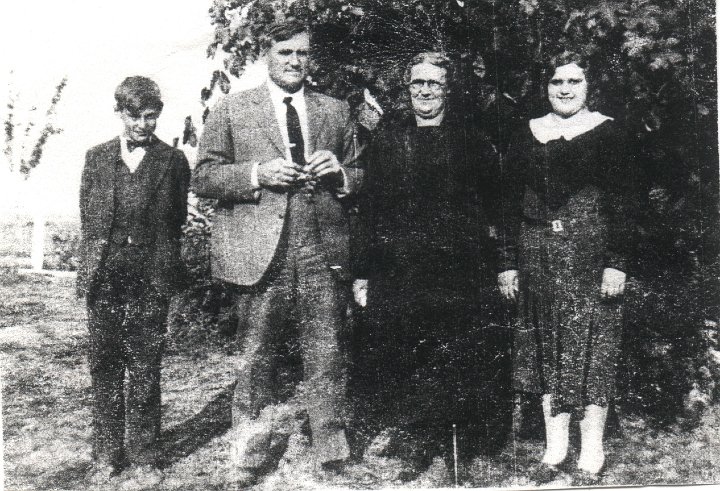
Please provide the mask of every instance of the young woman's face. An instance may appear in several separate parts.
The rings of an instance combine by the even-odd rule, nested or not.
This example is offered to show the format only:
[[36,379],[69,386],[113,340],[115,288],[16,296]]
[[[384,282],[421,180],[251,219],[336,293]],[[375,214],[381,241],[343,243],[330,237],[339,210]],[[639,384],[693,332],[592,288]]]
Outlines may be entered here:
[[584,70],[574,63],[558,67],[548,84],[548,96],[553,112],[563,117],[569,117],[575,114],[585,107],[587,96],[587,82],[585,76]]

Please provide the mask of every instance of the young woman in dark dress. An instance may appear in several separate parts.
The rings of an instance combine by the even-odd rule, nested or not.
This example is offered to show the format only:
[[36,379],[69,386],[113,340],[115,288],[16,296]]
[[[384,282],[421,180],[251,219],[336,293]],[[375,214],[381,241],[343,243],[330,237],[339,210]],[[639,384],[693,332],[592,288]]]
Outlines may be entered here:
[[580,418],[581,446],[573,484],[598,483],[605,459],[603,439],[608,407],[615,397],[615,380],[622,326],[622,304],[619,300],[625,291],[626,251],[630,242],[627,209],[632,193],[631,167],[635,166],[623,130],[610,117],[589,110],[586,104],[588,91],[587,66],[581,56],[566,52],[554,59],[547,90],[552,112],[543,117],[532,120],[511,142],[503,172],[504,241],[502,249],[505,271],[498,276],[501,292],[508,298],[518,300],[519,318],[514,337],[514,384],[516,390],[541,394],[546,434],[546,448],[540,464],[535,468],[535,481],[548,482],[557,477],[568,453],[571,412]]

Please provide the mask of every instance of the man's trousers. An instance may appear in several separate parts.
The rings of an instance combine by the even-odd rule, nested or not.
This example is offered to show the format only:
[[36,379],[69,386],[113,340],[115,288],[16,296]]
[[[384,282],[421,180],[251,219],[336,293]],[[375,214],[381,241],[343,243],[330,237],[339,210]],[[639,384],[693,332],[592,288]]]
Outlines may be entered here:
[[[308,418],[315,461],[319,464],[343,460],[350,456],[345,434],[346,363],[342,345],[348,294],[346,285],[339,282],[326,262],[320,245],[310,195],[299,194],[290,198],[290,218],[281,245],[282,255],[277,256],[264,284],[243,299],[245,312],[240,314],[245,333],[234,397],[233,423],[236,428],[244,419],[257,417],[265,406],[282,401],[282,395],[278,393],[278,375],[287,359],[288,343],[297,345],[302,367],[302,380],[293,398],[294,403]],[[239,465],[247,467],[258,467],[265,460],[263,455],[251,455],[266,452],[264,448],[248,448]],[[273,440],[286,441],[290,431],[288,425],[272,421]]]

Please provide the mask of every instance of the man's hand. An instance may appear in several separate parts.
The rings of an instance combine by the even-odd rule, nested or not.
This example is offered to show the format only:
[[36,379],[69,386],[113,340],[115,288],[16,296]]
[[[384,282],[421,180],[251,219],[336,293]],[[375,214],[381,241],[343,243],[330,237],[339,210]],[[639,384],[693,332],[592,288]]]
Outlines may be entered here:
[[367,279],[357,279],[353,282],[352,289],[354,299],[357,304],[362,307],[366,307],[367,303],[368,281]]
[[519,292],[519,285],[518,270],[509,270],[498,274],[498,285],[502,296],[509,300],[516,300]]
[[623,272],[613,268],[605,268],[603,272],[601,290],[601,297],[608,299],[617,297],[624,294],[626,278],[626,274]]
[[344,184],[344,178],[341,166],[336,156],[328,150],[319,150],[312,154],[309,159],[306,166],[302,170],[306,173],[312,176],[316,180],[324,181],[330,187],[342,188]]
[[302,167],[292,162],[281,158],[277,158],[270,161],[260,164],[257,169],[258,184],[262,187],[268,188],[277,187],[289,187],[295,184],[302,172]]

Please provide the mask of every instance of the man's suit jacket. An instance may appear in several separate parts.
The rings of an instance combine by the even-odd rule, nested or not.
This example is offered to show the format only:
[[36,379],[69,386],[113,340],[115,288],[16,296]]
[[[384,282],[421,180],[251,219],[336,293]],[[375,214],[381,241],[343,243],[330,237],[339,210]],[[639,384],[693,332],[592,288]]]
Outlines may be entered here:
[[[162,294],[168,295],[173,293],[184,283],[184,268],[180,254],[181,228],[187,218],[187,197],[190,175],[189,165],[183,153],[157,139],[147,147],[145,156],[136,172],[144,172],[148,178],[144,180],[144,188],[139,196],[146,211],[143,215],[146,221],[143,228],[145,232],[144,241],[150,260],[147,269],[151,284]],[[78,293],[81,297],[93,288],[93,284],[107,256],[110,244],[110,236],[115,210],[115,176],[117,164],[121,159],[120,137],[91,148],[87,153],[80,189],[81,236],[80,257],[77,284]]]
[[[200,143],[197,167],[195,171],[193,186],[198,196],[218,199],[218,205],[214,215],[211,242],[213,276],[240,285],[255,285],[262,279],[277,249],[285,220],[289,196],[287,190],[253,189],[251,183],[251,169],[255,163],[263,163],[276,158],[286,158],[286,152],[267,85],[263,85],[257,88],[230,95],[220,101],[208,117]],[[318,150],[328,150],[333,152],[345,169],[347,194],[352,195],[361,182],[362,172],[354,164],[352,128],[347,104],[336,99],[305,90],[309,136],[305,144],[309,155]],[[323,252],[328,265],[343,279],[349,278],[349,239],[347,211],[342,199],[330,190],[319,188],[316,194],[315,204]]]

